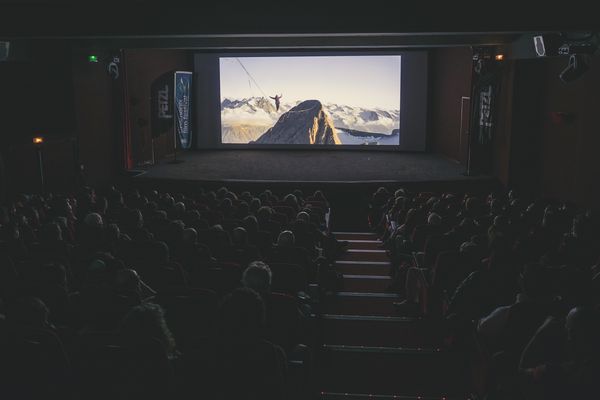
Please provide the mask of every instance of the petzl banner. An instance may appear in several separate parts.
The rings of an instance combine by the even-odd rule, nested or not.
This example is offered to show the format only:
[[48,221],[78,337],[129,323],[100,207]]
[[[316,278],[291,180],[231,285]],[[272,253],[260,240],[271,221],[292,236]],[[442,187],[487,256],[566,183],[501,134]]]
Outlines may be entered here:
[[185,149],[191,148],[192,137],[191,116],[191,96],[192,76],[192,72],[176,71],[174,75],[175,87],[174,101],[175,109],[175,136],[180,144],[180,148]]
[[174,93],[174,89],[173,72],[168,72],[157,78],[151,85],[151,127],[152,137],[157,137],[165,133],[171,128],[173,127],[174,117],[174,101],[173,97]]
[[477,137],[478,144],[487,144],[492,142],[492,136],[495,120],[494,122],[495,100],[495,86],[492,84],[486,84],[480,88],[477,95],[478,105],[478,120],[476,125]]

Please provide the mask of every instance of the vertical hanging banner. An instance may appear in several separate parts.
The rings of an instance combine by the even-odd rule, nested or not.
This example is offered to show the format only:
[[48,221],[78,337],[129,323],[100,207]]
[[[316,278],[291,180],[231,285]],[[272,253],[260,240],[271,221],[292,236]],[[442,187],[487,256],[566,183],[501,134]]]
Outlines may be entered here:
[[174,83],[175,91],[174,95],[175,115],[175,143],[179,142],[180,148],[185,149],[191,148],[192,137],[191,116],[191,98],[192,76],[192,72],[176,71],[174,74]]
[[492,142],[492,134],[494,126],[494,115],[493,111],[495,107],[495,88],[493,84],[484,84],[478,91],[478,108],[479,119],[476,127],[478,132],[477,137],[478,144],[487,144]]
[[467,174],[492,174],[494,158],[493,145],[495,133],[497,126],[497,117],[499,97],[502,87],[504,72],[502,58],[496,58],[495,49],[490,47],[473,48],[471,105],[470,116],[470,132],[467,167]]
[[171,128],[173,127],[174,117],[174,97],[173,72],[168,72],[155,79],[151,86],[151,127],[152,137],[155,138],[165,133]]
[[487,145],[492,143],[496,122],[496,116],[497,100],[499,92],[501,76],[501,64],[493,60],[491,55],[483,53],[483,55],[479,54],[477,60],[474,59],[473,76],[473,97],[474,101],[472,102],[473,112],[471,123],[474,142],[481,145]]

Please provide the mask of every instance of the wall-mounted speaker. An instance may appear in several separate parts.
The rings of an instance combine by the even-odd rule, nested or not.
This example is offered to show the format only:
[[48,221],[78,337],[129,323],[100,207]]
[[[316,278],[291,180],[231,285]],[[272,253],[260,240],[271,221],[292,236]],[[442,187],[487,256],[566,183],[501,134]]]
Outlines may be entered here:
[[534,45],[537,57],[542,57],[546,56],[546,51],[543,36],[539,35],[540,36],[534,36]]
[[535,47],[535,54],[539,57],[545,57],[546,55],[546,47],[544,44],[544,37],[540,35],[541,36],[534,36],[533,39],[533,44]]
[[556,34],[544,34],[540,35],[533,36],[533,41],[535,52],[537,57],[550,57],[558,55],[558,47],[562,44],[562,40],[560,36]]

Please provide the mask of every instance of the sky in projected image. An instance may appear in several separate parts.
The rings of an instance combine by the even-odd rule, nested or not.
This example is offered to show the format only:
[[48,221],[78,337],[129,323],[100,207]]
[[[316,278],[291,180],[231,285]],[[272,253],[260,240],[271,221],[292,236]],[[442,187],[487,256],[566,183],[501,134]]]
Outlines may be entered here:
[[[374,56],[313,56],[291,57],[220,57],[220,82],[222,143],[264,143],[290,144],[303,143],[304,139],[280,136],[268,140],[261,135],[277,123],[281,116],[306,100],[319,100],[331,120],[330,124],[335,130],[335,136],[323,141],[315,141],[309,144],[355,144],[398,145],[401,90],[401,56],[378,55]],[[272,97],[282,95],[279,110]]]
[[[283,94],[282,101],[294,101],[316,99],[326,103],[333,103],[361,107],[391,109],[400,109],[400,56],[319,56],[317,57],[256,57],[220,58],[221,86],[221,98],[239,99],[263,95],[272,96]],[[241,62],[256,82],[255,84],[242,67]]]

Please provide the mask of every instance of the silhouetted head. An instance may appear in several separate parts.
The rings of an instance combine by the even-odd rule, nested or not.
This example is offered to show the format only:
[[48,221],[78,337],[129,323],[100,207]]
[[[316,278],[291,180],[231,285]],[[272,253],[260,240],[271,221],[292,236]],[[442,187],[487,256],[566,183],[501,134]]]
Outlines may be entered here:
[[442,217],[439,214],[431,212],[428,217],[427,222],[430,225],[441,225],[442,221]]
[[103,215],[107,213],[106,212],[108,208],[108,201],[105,196],[100,196],[95,199],[95,200],[93,204],[92,203],[91,211],[99,213]]
[[102,217],[100,214],[96,213],[90,213],[85,216],[84,220],[84,224],[89,227],[92,228],[101,228],[104,226],[104,222]]
[[490,203],[490,210],[491,214],[496,215],[500,215],[504,213],[505,205],[503,201],[499,199],[495,198]]
[[237,227],[233,229],[232,234],[232,242],[234,246],[240,247],[244,247],[248,245],[248,234],[245,228],[241,227]]
[[583,213],[577,215],[573,218],[572,231],[573,235],[577,238],[586,239],[592,237],[593,228],[591,219],[588,214]]
[[394,197],[396,198],[405,197],[406,195],[406,191],[402,188],[398,188],[394,193]]
[[389,194],[389,191],[384,187],[380,187],[376,190],[376,194]]
[[258,210],[257,214],[257,218],[260,224],[261,223],[266,222],[270,220],[272,213],[271,208],[269,207],[263,206]]
[[249,191],[245,191],[241,193],[240,198],[241,199],[246,202],[249,203],[251,202],[253,197],[251,193]]
[[58,263],[50,263],[42,266],[41,271],[41,277],[45,285],[61,287],[67,290],[67,277],[66,268],[62,265]]
[[219,205],[219,209],[224,212],[228,212],[233,208],[233,204],[231,200],[232,199],[226,198],[222,200]]
[[184,243],[192,245],[197,243],[197,240],[198,236],[197,231],[193,228],[187,228],[183,230],[183,241]]
[[49,311],[43,301],[36,297],[25,297],[17,299],[13,302],[8,304],[7,311],[7,320],[10,322],[15,324],[32,328],[45,328],[49,326],[48,318],[49,316]]
[[260,194],[259,194],[258,198],[260,199],[261,203],[263,206],[267,206],[271,204],[271,201],[270,196],[268,193],[264,192]]
[[68,217],[72,216],[73,210],[73,209],[69,200],[69,199],[62,197],[64,198],[56,198],[53,202],[53,209],[56,214],[57,215],[61,216]]
[[302,211],[298,213],[296,217],[297,220],[302,221],[308,224],[309,222],[310,224],[310,216],[307,212],[303,211]]
[[414,208],[412,208],[407,211],[404,221],[405,224],[411,224],[416,222],[417,210]]
[[508,240],[507,236],[506,238],[507,225],[500,223],[496,224],[496,219],[500,218],[502,217],[498,216],[494,219],[494,223],[490,225],[487,232],[488,234],[488,242],[491,243],[497,239],[497,238],[501,238],[504,240]]
[[316,190],[313,195],[313,198],[318,201],[326,201],[326,199],[322,191],[320,190]]
[[477,216],[481,214],[481,207],[482,207],[480,199],[475,197],[469,197],[465,202],[465,209],[469,216]]
[[123,227],[125,231],[137,229],[142,228],[144,224],[143,215],[139,209],[127,209],[123,214],[123,221],[124,225]]
[[217,190],[216,195],[218,199],[223,199],[228,192],[228,189],[224,187],[222,187]]
[[280,246],[293,246],[295,243],[295,237],[292,231],[286,230],[287,231],[282,231],[279,235],[277,241],[277,245]]
[[256,217],[252,215],[251,215],[244,217],[243,222],[244,226],[249,235],[252,235],[258,232],[258,222]]
[[141,297],[142,293],[141,285],[141,281],[139,276],[137,272],[133,269],[126,268],[116,271],[115,276],[115,287],[118,292],[133,293]]
[[254,214],[256,214],[261,207],[262,206],[261,202],[262,201],[258,198],[255,197],[251,199],[249,206],[249,211]]
[[558,222],[558,210],[557,210],[553,207],[548,206],[544,210],[543,216],[542,219],[542,227],[543,227],[550,230],[554,230],[557,228]]
[[299,201],[303,199],[304,199],[304,195],[301,189],[295,189],[292,193]]
[[292,207],[295,210],[293,211],[297,211],[298,207],[298,201],[295,195],[291,194],[288,194],[284,197],[283,202],[286,206]]
[[185,203],[184,203],[180,201],[174,204],[174,207],[175,215],[179,218],[185,215],[186,209]]
[[35,228],[39,227],[40,223],[40,219],[38,211],[33,207],[29,206],[27,207],[26,207],[22,210],[23,214],[27,219],[27,222],[29,226]]
[[261,261],[253,261],[243,273],[242,282],[245,287],[255,290],[258,293],[264,298],[271,290],[272,274],[271,270],[267,264]]
[[212,244],[217,246],[222,249],[228,247],[231,243],[231,239],[229,234],[222,226],[217,224],[210,227],[209,230],[211,236],[211,240]]

